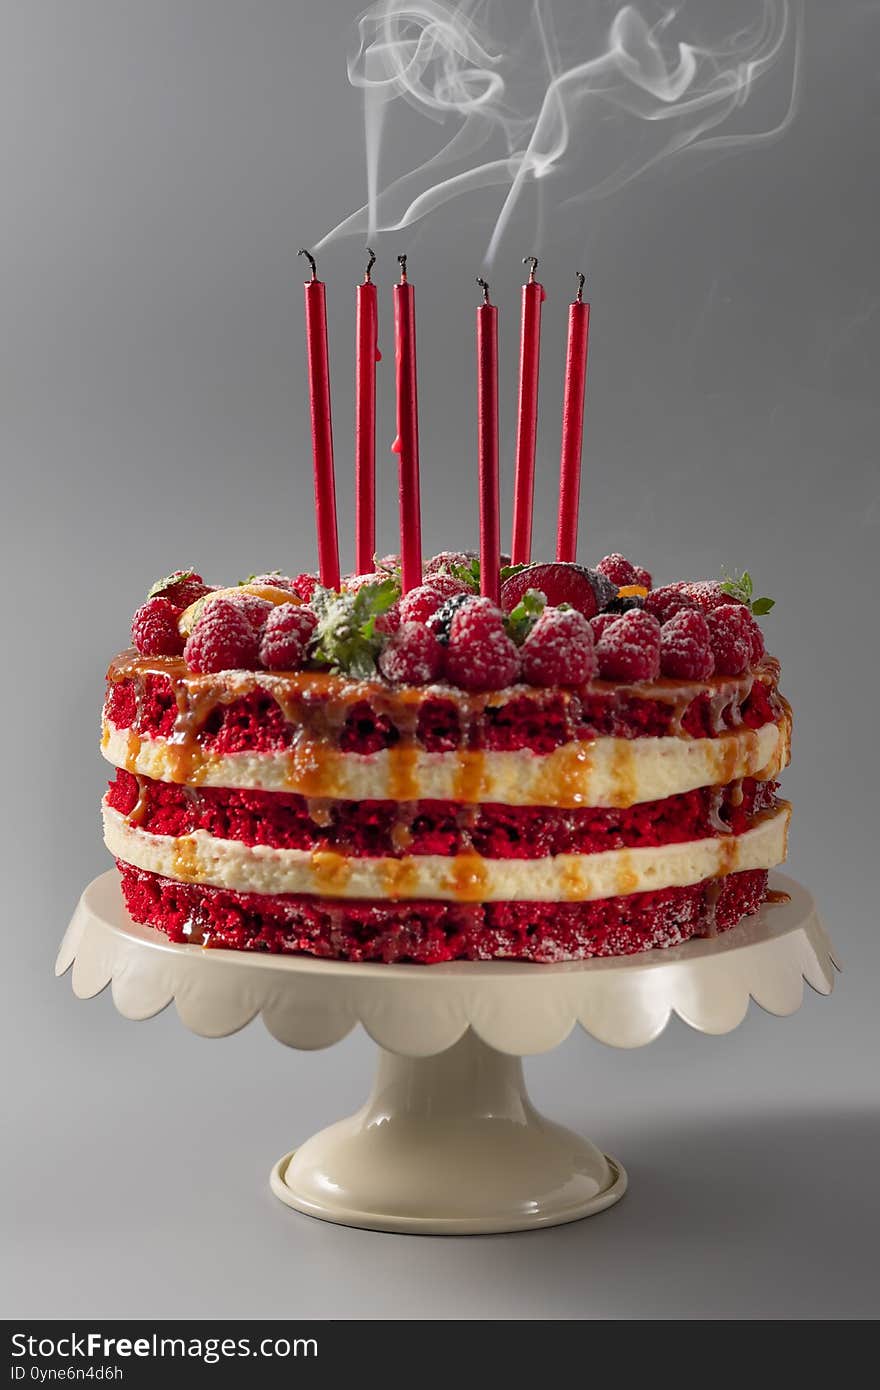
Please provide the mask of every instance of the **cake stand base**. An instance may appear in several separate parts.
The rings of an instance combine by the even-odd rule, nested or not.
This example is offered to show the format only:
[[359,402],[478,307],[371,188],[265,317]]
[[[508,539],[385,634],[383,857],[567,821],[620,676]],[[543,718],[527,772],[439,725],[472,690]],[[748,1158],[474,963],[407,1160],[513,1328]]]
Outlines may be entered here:
[[381,1050],[374,1091],[362,1110],[318,1133],[275,1165],[270,1176],[272,1191],[286,1204],[306,1214],[347,1225],[387,1231],[427,1234],[473,1234],[514,1231],[571,1222],[602,1210],[621,1199],[628,1183],[623,1167],[586,1140],[543,1117],[533,1108],[525,1088],[521,1060],[490,1048],[470,1030],[448,1051],[425,1058],[409,1058]]
[[271,1174],[272,1191],[288,1206],[325,1220],[373,1229],[426,1234],[472,1234],[534,1229],[579,1219],[614,1204],[626,1191],[626,1172],[589,1142],[540,1116],[526,1096],[520,1058],[555,1049],[577,1024],[610,1047],[638,1047],[656,1039],[673,1015],[702,1033],[723,1034],[742,1022],[752,1001],[778,1016],[791,1014],[801,1005],[805,982],[823,995],[831,992],[835,961],[810,893],[791,879],[774,873],[771,886],[787,900],[766,905],[753,918],[720,935],[641,955],[542,965],[508,961],[454,962],[430,966],[372,964],[215,949],[172,943],[160,932],[134,923],[126,912],[116,871],[108,871],[85,888],[55,963],[58,975],[72,967],[72,987],[79,998],[91,998],[109,985],[118,1011],[131,1020],[151,1018],[173,1002],[184,1025],[203,1037],[226,1037],[260,1016],[273,1036],[289,1046],[307,1050],[332,1046],[360,1023],[381,1052],[373,1095],[361,1111],[323,1131],[280,1160]]

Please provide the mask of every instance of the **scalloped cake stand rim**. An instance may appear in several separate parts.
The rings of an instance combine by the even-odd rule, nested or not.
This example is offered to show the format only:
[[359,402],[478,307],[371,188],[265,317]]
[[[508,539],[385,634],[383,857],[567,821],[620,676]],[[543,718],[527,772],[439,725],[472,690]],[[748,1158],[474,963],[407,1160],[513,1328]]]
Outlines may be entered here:
[[771,887],[790,895],[790,902],[766,904],[756,916],[719,935],[637,955],[552,964],[505,961],[445,963],[431,966],[364,963],[220,950],[171,943],[160,931],[133,923],[125,910],[115,869],[95,878],[85,889],[59,951],[55,973],[60,976],[74,963],[73,988],[78,997],[90,998],[111,983],[115,1004],[127,1018],[146,1019],[175,1001],[184,1025],[208,1037],[236,1032],[261,1012],[272,1034],[290,1046],[310,1049],[333,1045],[360,1022],[380,1047],[412,1056],[428,1056],[452,1046],[469,1026],[490,1046],[518,1057],[551,1050],[578,1024],[602,1042],[619,1047],[641,1046],[657,1037],[674,1013],[699,1032],[724,1033],[741,1023],[751,999],[779,1017],[794,1012],[802,1000],[804,979],[820,994],[830,993],[837,961],[810,893],[790,877],[774,873]]
[[834,957],[810,894],[793,880],[775,874],[774,887],[790,894],[790,902],[763,908],[756,918],[716,938],[639,956],[550,965],[509,962],[459,963],[429,967],[329,962],[306,957],[257,955],[170,943],[161,932],[134,924],[125,910],[115,870],[96,877],[83,894],[58,955],[56,974],[73,967],[73,992],[88,999],[110,984],[118,1011],[130,1019],[149,1019],[173,1001],[185,1026],[204,1036],[227,1036],[261,1014],[270,1032],[287,1045],[308,1049],[330,1046],[360,1022],[381,1048],[373,1093],[361,1110],[318,1133],[273,1165],[271,1190],[286,1206],[330,1222],[411,1234],[481,1234],[541,1228],[592,1216],[619,1201],[628,1186],[624,1167],[591,1142],[546,1119],[530,1104],[520,1057],[556,1047],[577,1023],[604,1042],[628,1048],[652,1041],[675,1013],[699,1031],[724,1033],[742,1021],[751,998],[778,1015],[790,1014],[801,1004],[804,979],[822,994],[832,990]]

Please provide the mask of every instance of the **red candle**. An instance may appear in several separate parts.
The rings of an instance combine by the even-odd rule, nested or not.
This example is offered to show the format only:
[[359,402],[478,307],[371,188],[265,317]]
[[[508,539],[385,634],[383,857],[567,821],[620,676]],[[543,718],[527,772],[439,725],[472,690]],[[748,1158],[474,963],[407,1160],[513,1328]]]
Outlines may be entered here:
[[305,285],[305,313],[314,468],[315,502],[318,556],[320,583],[327,588],[339,589],[340,581],[330,390],[325,285],[317,279],[315,258],[303,248],[298,254],[305,256],[311,265],[311,278]]
[[528,563],[531,559],[532,525],[537,425],[541,317],[541,308],[545,295],[543,286],[535,280],[537,257],[524,257],[523,264],[530,263],[529,279],[522,291],[520,362],[511,558],[514,564]]
[[500,600],[500,540],[499,489],[497,307],[489,302],[489,286],[485,280],[477,276],[477,282],[483,289],[484,301],[476,311],[479,507],[480,525],[480,560],[481,594],[489,598],[497,605]]
[[357,288],[356,333],[355,453],[355,572],[362,574],[373,570],[375,556],[375,447],[376,425],[376,364],[380,359],[377,343],[378,328],[376,288],[370,279],[376,256],[368,247],[369,258],[363,282]]
[[570,306],[563,406],[557,541],[556,560],[572,562],[576,561],[581,477],[584,408],[590,313],[590,304],[583,302],[584,275],[579,272],[577,297]]
[[397,256],[401,267],[400,282],[393,288],[396,366],[397,436],[391,449],[399,455],[399,502],[402,587],[404,593],[422,583],[417,380],[415,328],[414,290],[407,278],[406,255]]

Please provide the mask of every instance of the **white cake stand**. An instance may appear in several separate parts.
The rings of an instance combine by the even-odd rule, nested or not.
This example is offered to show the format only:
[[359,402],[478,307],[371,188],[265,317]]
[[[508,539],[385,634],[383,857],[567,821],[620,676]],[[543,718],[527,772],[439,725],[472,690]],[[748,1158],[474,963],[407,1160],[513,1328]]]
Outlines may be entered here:
[[751,998],[777,1016],[794,1012],[802,1001],[804,979],[821,994],[831,993],[835,960],[811,896],[793,880],[776,874],[773,885],[791,896],[722,936],[644,955],[559,965],[494,962],[420,966],[388,966],[262,955],[171,944],[160,932],[134,924],[125,911],[116,872],[97,877],[84,892],[59,951],[56,975],[73,966],[73,990],[79,998],[93,997],[110,984],[116,1008],[130,1020],[151,1018],[173,1001],[185,1026],[204,1037],[233,1034],[259,1014],[278,1041],[305,1050],[331,1046],[360,1022],[381,1050],[373,1093],[360,1112],[327,1128],[278,1161],[271,1172],[271,1189],[287,1205],[325,1220],[386,1231],[461,1234],[511,1231],[571,1222],[619,1201],[628,1183],[623,1167],[588,1141],[540,1116],[526,1094],[520,1058],[557,1047],[577,1023],[602,1042],[619,1047],[640,1046],[658,1037],[673,1012],[695,1029],[720,1035],[741,1023]]

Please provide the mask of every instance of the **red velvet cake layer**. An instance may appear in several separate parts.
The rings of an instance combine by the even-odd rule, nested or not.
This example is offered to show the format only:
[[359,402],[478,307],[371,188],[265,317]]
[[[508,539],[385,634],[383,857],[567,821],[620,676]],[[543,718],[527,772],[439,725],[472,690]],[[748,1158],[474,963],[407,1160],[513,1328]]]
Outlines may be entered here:
[[114,726],[148,736],[197,736],[204,751],[217,754],[285,750],[301,739],[319,740],[349,753],[370,754],[409,741],[432,753],[461,749],[547,753],[566,743],[604,737],[636,738],[675,735],[711,737],[737,727],[757,728],[780,717],[782,708],[775,686],[777,666],[769,658],[759,676],[710,680],[704,687],[683,681],[658,680],[653,686],[629,687],[594,681],[582,688],[499,692],[489,696],[469,696],[463,691],[396,690],[348,682],[344,695],[330,677],[312,673],[283,678],[270,690],[246,673],[235,673],[239,688],[225,688],[222,672],[214,677],[184,676],[175,658],[150,660],[123,656],[111,667],[104,713]]
[[198,943],[210,947],[280,953],[303,953],[326,958],[428,964],[452,960],[516,959],[541,963],[635,953],[726,930],[759,908],[767,896],[767,871],[742,872],[692,885],[581,903],[508,903],[462,904],[440,902],[374,903],[299,896],[240,894],[216,888],[173,881],[118,862],[127,909],[135,921],[159,928],[174,942]]
[[497,804],[465,805],[449,801],[311,801],[303,796],[245,789],[197,788],[157,781],[120,770],[109,785],[108,804],[146,832],[176,837],[203,830],[218,838],[299,850],[330,850],[350,856],[454,855],[471,851],[491,859],[536,858],[565,853],[585,854],[629,847],[648,847],[749,830],[755,816],[775,808],[777,783],[749,779],[723,787],[702,789],[626,808],[586,808],[520,807]]

